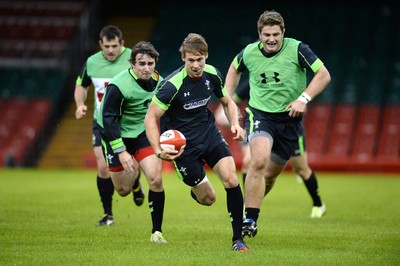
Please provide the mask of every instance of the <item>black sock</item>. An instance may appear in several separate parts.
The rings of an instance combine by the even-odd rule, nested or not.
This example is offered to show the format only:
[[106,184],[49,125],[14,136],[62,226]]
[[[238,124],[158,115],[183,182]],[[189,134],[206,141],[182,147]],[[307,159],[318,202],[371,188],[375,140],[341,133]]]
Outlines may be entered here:
[[243,185],[243,190],[245,190],[245,182],[247,174],[248,173],[242,173]]
[[165,193],[164,191],[160,192],[156,192],[149,190],[149,195],[148,199],[150,211],[151,212],[152,226],[153,224],[152,233],[156,231],[162,232],[162,225],[164,208],[165,200]]
[[232,221],[231,224],[232,224],[233,234],[232,241],[239,240],[237,239],[242,239],[242,234],[243,212],[243,195],[239,184],[237,187],[233,188],[225,188],[226,192],[227,200],[227,209]]
[[107,214],[112,215],[112,198],[114,191],[114,187],[111,178],[104,179],[97,176],[97,185],[100,196],[104,211],[104,214]]
[[134,183],[132,187],[132,191],[133,190],[135,191],[138,187],[140,183],[139,184],[140,179],[139,181],[141,174],[140,168],[138,171],[138,176]]
[[246,219],[251,219],[255,221],[256,223],[259,216],[260,209],[258,208],[245,208],[245,211]]
[[311,197],[313,202],[313,206],[322,206],[322,202],[319,193],[318,183],[314,172],[312,172],[310,177],[309,179],[304,181],[304,183]]

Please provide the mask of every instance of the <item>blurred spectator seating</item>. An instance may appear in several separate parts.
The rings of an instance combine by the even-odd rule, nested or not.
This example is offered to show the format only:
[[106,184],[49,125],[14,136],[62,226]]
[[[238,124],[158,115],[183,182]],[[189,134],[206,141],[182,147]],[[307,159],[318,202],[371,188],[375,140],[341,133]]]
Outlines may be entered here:
[[19,166],[34,165],[39,154],[41,138],[48,127],[53,114],[53,107],[58,105],[64,89],[66,76],[66,60],[70,51],[71,41],[78,33],[81,19],[88,1],[48,1],[44,0],[34,1],[0,1],[0,38],[2,42],[0,49],[0,82],[2,86],[0,93],[0,110],[3,114],[0,118],[0,166],[11,165]]

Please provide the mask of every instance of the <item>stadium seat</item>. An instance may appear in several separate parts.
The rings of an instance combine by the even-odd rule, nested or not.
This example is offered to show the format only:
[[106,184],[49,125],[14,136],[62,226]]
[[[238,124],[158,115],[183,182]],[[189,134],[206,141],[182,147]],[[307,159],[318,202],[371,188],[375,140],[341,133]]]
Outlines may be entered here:
[[382,123],[380,129],[379,140],[377,152],[377,159],[385,161],[387,160],[396,161],[400,164],[400,106],[386,106],[383,111],[383,118]]
[[17,166],[22,165],[24,156],[26,153],[26,147],[28,147],[29,138],[28,137],[21,134],[13,134],[11,138],[0,150],[0,152],[2,155],[2,161],[0,161],[0,167],[1,165],[5,166],[9,166],[7,160],[11,160],[13,166]]
[[27,106],[28,106],[28,102],[26,99],[22,98],[19,98],[15,99],[11,99],[7,101],[3,108],[3,112],[1,117],[0,118],[0,122],[3,123],[11,128],[18,124],[19,121],[23,115]]
[[304,116],[303,120],[306,132],[306,146],[308,157],[311,163],[317,162],[323,158],[325,152],[327,139],[326,136],[328,135],[330,123],[332,115],[334,109],[332,105],[325,103],[316,103],[310,105]]
[[0,15],[5,16],[57,16],[68,16],[79,17],[82,13],[86,6],[88,1],[83,0],[67,1],[37,1],[0,1]]
[[11,159],[14,165],[21,165],[24,163],[26,156],[30,154],[34,149],[36,143],[43,132],[44,127],[48,121],[51,114],[51,101],[46,99],[36,99],[29,102],[24,99],[7,100],[7,105],[4,112],[8,115],[0,121],[0,134],[1,138],[0,147],[0,152],[2,155],[0,159],[0,166],[11,162],[4,162]]
[[14,140],[22,142],[19,138],[18,134],[16,134],[16,129],[20,123],[22,117],[24,117],[24,113],[28,106],[28,102],[24,99],[10,99],[4,104],[3,109],[2,115],[0,118],[0,133],[1,137],[0,146],[0,151],[1,157],[0,166],[3,165],[3,161],[7,159],[11,155],[13,156],[16,152],[17,147],[14,148]]
[[0,122],[0,148],[3,147],[6,143],[11,134],[11,131],[8,125],[2,122]]
[[379,124],[380,112],[380,107],[376,105],[362,105],[359,109],[358,115],[356,121],[355,137],[351,153],[353,161],[360,163],[368,163],[375,155],[375,150]]
[[11,19],[5,20],[1,20],[2,24],[0,26],[7,28],[13,28],[13,30],[3,31],[1,33],[1,37],[8,39],[16,39],[49,40],[54,40],[58,39],[65,40],[69,40],[72,36],[78,29],[78,21],[68,18],[34,18],[30,19],[26,17],[17,17]]
[[51,101],[48,99],[33,99],[29,104],[28,108],[29,112],[27,112],[25,116],[21,119],[21,123],[20,130],[24,131],[28,130],[23,126],[27,126],[37,134],[41,133],[40,132],[46,124],[49,119],[51,115],[51,111],[52,105]]
[[349,155],[354,132],[354,124],[356,116],[356,107],[353,105],[349,105],[341,104],[336,106],[334,114],[332,127],[330,131],[327,153],[334,156],[340,156],[346,157]]

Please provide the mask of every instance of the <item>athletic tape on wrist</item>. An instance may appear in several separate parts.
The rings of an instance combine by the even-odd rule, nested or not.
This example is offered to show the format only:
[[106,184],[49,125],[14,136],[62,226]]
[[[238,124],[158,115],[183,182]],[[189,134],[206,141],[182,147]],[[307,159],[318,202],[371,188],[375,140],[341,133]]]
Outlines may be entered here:
[[298,100],[306,104],[310,102],[311,101],[311,97],[305,92],[304,92],[299,96]]

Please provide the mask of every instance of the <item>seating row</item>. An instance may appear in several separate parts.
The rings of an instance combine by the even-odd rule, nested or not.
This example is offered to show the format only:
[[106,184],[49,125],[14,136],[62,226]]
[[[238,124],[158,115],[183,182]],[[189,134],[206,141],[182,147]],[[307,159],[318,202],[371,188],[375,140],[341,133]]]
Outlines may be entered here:
[[0,57],[5,58],[14,58],[18,57],[23,58],[37,58],[41,59],[46,58],[61,58],[66,55],[69,48],[69,42],[62,40],[49,40],[45,41],[35,40],[8,39],[3,41],[2,45],[0,47]]
[[9,16],[5,17],[0,17],[0,37],[4,39],[20,39],[27,40],[31,39],[40,40],[68,40],[77,32],[78,26],[78,20],[73,18],[45,17],[24,17],[20,16],[14,17]]
[[49,99],[36,99],[29,101],[23,98],[17,98],[15,99],[11,99],[1,103],[0,112],[3,114],[0,118],[0,166],[24,166],[35,163],[37,158],[31,158],[28,156],[34,156],[41,151],[36,150],[38,142],[43,134],[50,117],[51,117],[52,103]]
[[[400,106],[394,105],[389,105],[382,107],[375,105],[365,105],[359,106],[344,104],[334,105],[319,103],[309,106],[303,120],[306,130],[306,148],[310,164],[315,170],[336,171],[368,171],[391,172],[400,172]],[[229,144],[238,167],[240,170],[241,164],[241,158],[242,154],[240,144],[231,140],[229,129],[219,127],[224,135]]]
[[400,106],[394,105],[388,105],[381,108],[375,105],[364,105],[357,107],[353,105],[342,104],[337,106],[323,105],[319,105],[311,106],[305,117],[304,123],[306,127],[307,137],[307,145],[308,155],[311,163],[320,168],[327,170],[341,170],[364,171],[368,170],[383,171],[400,171]]
[[48,98],[58,103],[60,95],[64,92],[60,89],[60,85],[64,84],[66,77],[66,73],[61,69],[51,69],[29,68],[24,69],[6,68],[0,68],[0,82],[2,85],[2,89],[0,95],[3,99],[14,98],[23,98],[27,99],[44,98]]
[[71,1],[72,0],[66,1],[54,1],[41,1],[0,1],[0,16],[3,15],[13,16],[17,15],[30,16],[53,16],[57,17],[64,16],[80,16],[86,5],[88,1],[81,0]]

